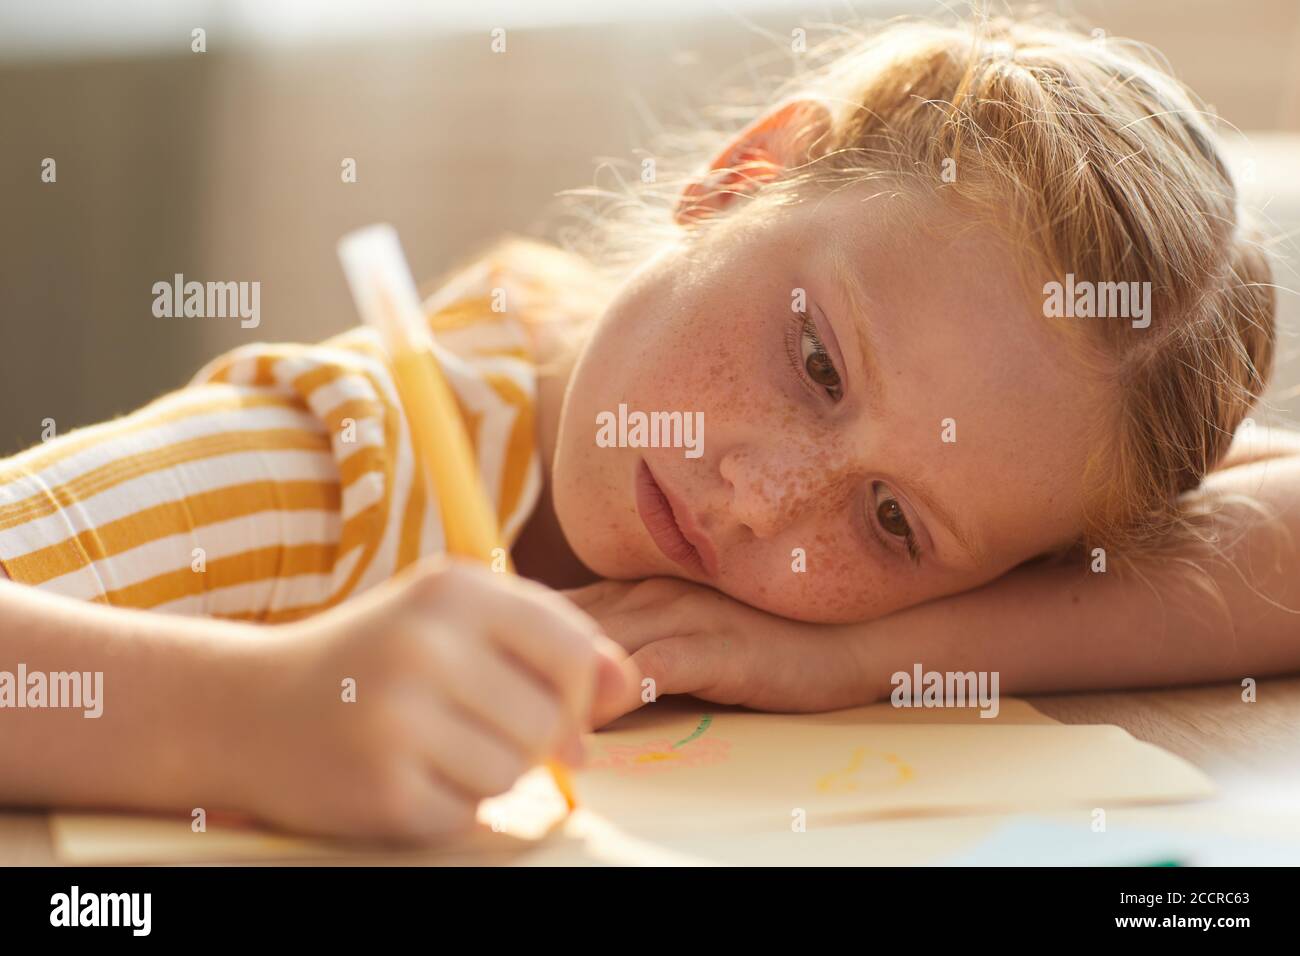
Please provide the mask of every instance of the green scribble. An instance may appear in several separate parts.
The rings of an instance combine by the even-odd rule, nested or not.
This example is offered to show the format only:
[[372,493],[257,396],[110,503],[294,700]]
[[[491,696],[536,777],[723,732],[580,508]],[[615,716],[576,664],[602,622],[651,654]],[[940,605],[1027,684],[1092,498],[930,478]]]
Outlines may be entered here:
[[696,739],[706,732],[713,720],[712,715],[702,715],[699,725],[692,734],[672,745],[672,749],[676,749]]

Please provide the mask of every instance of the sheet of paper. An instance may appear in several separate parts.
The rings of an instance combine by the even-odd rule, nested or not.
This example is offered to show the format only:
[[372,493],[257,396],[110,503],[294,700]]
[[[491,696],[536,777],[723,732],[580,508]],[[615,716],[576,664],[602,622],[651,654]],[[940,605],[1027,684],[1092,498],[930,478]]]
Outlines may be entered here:
[[[1105,822],[1115,838],[1094,840],[1092,807],[1032,816],[993,814],[889,818],[863,823],[746,833],[717,832],[664,836],[656,845],[668,850],[686,852],[722,865],[873,866],[961,865],[964,861],[986,865],[1006,865],[1010,846],[993,837],[1027,820],[1054,827],[1036,832],[1037,845],[1021,844],[1020,862],[1044,865],[1116,865],[1121,858],[1151,863],[1168,853],[1197,865],[1300,865],[1300,794],[1294,794],[1287,810],[1242,809],[1221,797],[1210,803],[1119,806],[1108,808]],[[1073,853],[1087,833],[1082,855]]]
[[1300,842],[1281,839],[1246,839],[1221,832],[1168,829],[1154,829],[1109,825],[1105,831],[1096,831],[1083,816],[1069,823],[1058,819],[1020,818],[1006,821],[961,853],[944,855],[933,861],[938,865],[967,866],[1115,866],[1196,865],[1200,866],[1295,865],[1300,862]]
[[[1300,865],[1300,805],[1285,813],[1242,813],[1218,800],[1210,804],[1112,807],[1107,814],[1108,836],[1093,834],[1091,808],[1047,815],[970,814],[928,817],[902,817],[794,831],[696,833],[663,837],[656,844],[664,849],[689,853],[720,865],[847,866],[984,865],[1119,865],[1123,861],[1147,863],[1176,858],[1194,865]],[[1028,821],[1037,825],[1031,830],[1021,825]]]
[[[55,814],[51,823],[59,858],[71,863],[265,861],[406,862],[420,864],[499,863],[516,864],[782,862],[788,852],[813,863],[815,846],[844,845],[825,835],[830,825],[860,823],[873,817],[1079,805],[1102,800],[1153,801],[1191,799],[1211,792],[1208,780],[1180,760],[1137,741],[1118,728],[1061,726],[1018,699],[1003,699],[997,719],[980,718],[976,710],[896,709],[886,704],[825,714],[776,715],[713,707],[688,698],[664,700],[628,716],[588,739],[591,766],[574,776],[582,811],[565,819],[559,795],[544,772],[527,774],[513,791],[480,806],[481,830],[439,851],[393,854],[391,850],[284,836],[253,829],[215,824],[194,834],[189,819],[102,814]],[[796,821],[795,810],[803,811],[804,843],[781,843]],[[973,841],[990,827],[976,831],[969,822],[951,824]],[[926,824],[924,818],[908,839],[915,843]]]
[[328,843],[280,835],[264,830],[217,824],[208,825],[205,832],[193,832],[190,817],[150,816],[127,814],[66,813],[51,814],[50,826],[56,853],[61,863],[92,865],[127,863],[177,863],[292,859],[300,862],[339,855]]
[[52,830],[59,861],[70,864],[272,862],[425,865],[699,865],[710,862],[687,852],[665,848],[636,838],[583,807],[566,817],[562,798],[544,769],[527,774],[510,793],[483,803],[479,813],[480,828],[451,844],[430,851],[406,850],[276,835],[260,829],[216,824],[194,833],[188,818],[113,814],[57,814],[52,819]]
[[984,840],[1008,818],[1000,815],[966,814],[953,816],[900,817],[876,820],[867,823],[813,826],[798,832],[791,828],[754,832],[699,832],[662,837],[657,843],[666,849],[691,853],[720,865],[743,866],[922,866]]
[[[851,725],[885,723],[914,724],[1037,724],[1058,725],[1058,721],[1040,712],[1027,701],[1019,698],[1004,697],[1000,699],[996,716],[982,717],[979,708],[896,708],[886,702],[814,715],[796,715],[803,718],[827,724],[846,724]],[[704,712],[712,709],[718,713],[746,713],[741,709],[709,705],[692,698],[675,697],[665,699],[653,705],[666,713]],[[623,723],[652,709],[648,706],[611,724],[604,732],[620,729]]]
[[1118,727],[969,720],[953,725],[894,719],[851,719],[851,714],[783,715],[649,706],[618,721],[591,744],[588,766],[574,778],[583,805],[639,835],[729,831],[784,831],[801,822],[809,828],[889,816],[1037,810],[1196,800],[1214,794],[1209,778],[1184,760],[1136,739]]

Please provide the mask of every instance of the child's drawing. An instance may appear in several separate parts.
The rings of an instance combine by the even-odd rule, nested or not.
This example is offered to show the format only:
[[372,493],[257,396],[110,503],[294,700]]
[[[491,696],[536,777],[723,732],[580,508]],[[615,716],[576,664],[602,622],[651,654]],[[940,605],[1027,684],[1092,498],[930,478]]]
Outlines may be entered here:
[[607,747],[602,756],[588,763],[589,770],[611,770],[620,775],[643,775],[683,767],[697,767],[719,763],[729,757],[730,742],[706,735],[713,720],[712,715],[702,715],[699,724],[691,734],[673,743],[670,738],[660,738],[637,745],[612,744]]
[[823,793],[838,793],[853,792],[871,786],[904,784],[914,777],[914,769],[896,754],[877,752],[861,747],[854,750],[846,767],[822,776],[817,780],[816,789]]

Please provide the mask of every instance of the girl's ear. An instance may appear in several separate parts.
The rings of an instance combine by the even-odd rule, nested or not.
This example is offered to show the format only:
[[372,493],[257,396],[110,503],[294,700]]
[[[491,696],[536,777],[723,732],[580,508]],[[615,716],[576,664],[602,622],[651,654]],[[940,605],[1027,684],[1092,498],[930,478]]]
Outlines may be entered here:
[[738,195],[752,195],[765,183],[775,179],[785,170],[802,165],[815,156],[816,146],[831,126],[831,113],[825,100],[811,97],[801,97],[781,104],[745,128],[715,158],[705,173],[688,184],[682,192],[674,216],[676,223],[683,225],[718,214],[728,208]]

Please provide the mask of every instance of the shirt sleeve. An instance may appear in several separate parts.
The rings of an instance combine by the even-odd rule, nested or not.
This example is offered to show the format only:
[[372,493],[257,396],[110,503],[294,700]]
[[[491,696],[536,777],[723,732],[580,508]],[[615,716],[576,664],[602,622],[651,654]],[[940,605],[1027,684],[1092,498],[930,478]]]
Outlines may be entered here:
[[[317,345],[250,345],[221,356],[198,373],[188,386],[122,418],[53,439],[0,463],[0,565],[13,580],[66,596],[123,607],[267,622],[288,621],[311,615],[385,580],[416,560],[445,549],[440,508],[411,447],[406,420],[383,350],[372,330],[358,328]],[[486,491],[496,507],[503,541],[509,547],[534,508],[542,485],[535,433],[536,371],[528,357],[526,339],[513,314],[494,308],[496,290],[508,288],[509,278],[485,266],[468,273],[426,303],[438,362],[458,401]]]
[[120,419],[68,433],[0,463],[0,562],[13,580],[67,596],[119,606],[271,622],[291,620],[323,609],[391,575],[421,554],[441,549],[441,529],[415,468],[400,406],[380,350],[363,329],[317,346],[250,346],[221,357],[202,370],[189,386]]

